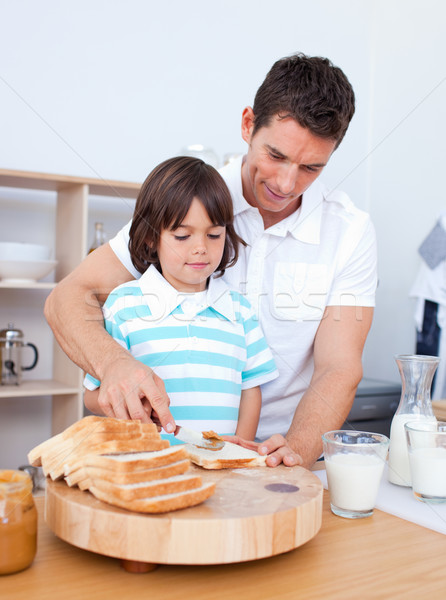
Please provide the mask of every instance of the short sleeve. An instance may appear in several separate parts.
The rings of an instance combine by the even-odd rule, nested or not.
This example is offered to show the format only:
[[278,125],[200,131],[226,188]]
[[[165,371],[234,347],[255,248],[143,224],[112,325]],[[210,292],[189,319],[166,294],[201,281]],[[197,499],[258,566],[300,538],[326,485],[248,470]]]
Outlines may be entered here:
[[343,246],[341,250],[338,271],[334,279],[327,301],[327,305],[336,306],[358,306],[371,307],[375,306],[375,296],[377,284],[377,251],[375,230],[370,219],[367,214],[360,226],[356,225],[356,229],[344,237]]
[[250,304],[246,299],[241,297],[243,320],[247,352],[247,359],[245,367],[242,373],[242,389],[249,389],[263,384],[277,378],[279,374],[271,351],[262,332],[257,315],[254,312]]
[[125,267],[132,275],[136,280],[142,275],[136,269],[132,263],[128,247],[129,239],[129,232],[131,224],[130,220],[109,242],[110,246],[117,257]]

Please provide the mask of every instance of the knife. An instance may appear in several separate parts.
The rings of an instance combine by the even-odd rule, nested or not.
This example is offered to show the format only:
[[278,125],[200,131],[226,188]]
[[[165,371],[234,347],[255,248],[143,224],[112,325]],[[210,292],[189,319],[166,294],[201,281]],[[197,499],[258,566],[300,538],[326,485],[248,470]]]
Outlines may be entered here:
[[186,428],[182,426],[177,426],[174,435],[180,440],[186,443],[192,444],[199,447],[207,449],[216,451],[221,449],[225,444],[224,440],[212,439],[208,439],[204,438],[202,434],[196,431]]

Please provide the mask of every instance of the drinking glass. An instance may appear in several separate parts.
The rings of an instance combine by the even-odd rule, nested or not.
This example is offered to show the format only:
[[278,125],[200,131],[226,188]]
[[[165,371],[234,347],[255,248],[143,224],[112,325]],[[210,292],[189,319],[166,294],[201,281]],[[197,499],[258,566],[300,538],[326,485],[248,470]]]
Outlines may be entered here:
[[327,478],[332,512],[339,516],[347,518],[360,518],[372,516],[386,459],[390,439],[381,434],[357,431],[337,430],[325,433],[322,437]]
[[446,503],[446,422],[439,421],[431,422],[410,421],[405,424],[413,493],[416,498],[427,503]]

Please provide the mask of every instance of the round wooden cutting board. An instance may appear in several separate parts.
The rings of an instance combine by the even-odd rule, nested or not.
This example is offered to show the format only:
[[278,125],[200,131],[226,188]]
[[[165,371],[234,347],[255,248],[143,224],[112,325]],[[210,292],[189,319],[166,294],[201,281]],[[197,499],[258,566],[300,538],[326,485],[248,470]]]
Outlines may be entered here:
[[215,494],[205,502],[195,507],[157,515],[132,512],[101,502],[88,492],[68,487],[64,481],[47,481],[45,508],[45,521],[57,536],[75,546],[101,554],[139,563],[168,564],[223,564],[263,558],[289,551],[305,543],[315,536],[321,527],[323,487],[320,481],[313,473],[300,467],[257,468],[208,471],[192,466],[190,471],[198,471],[205,481],[217,481]]

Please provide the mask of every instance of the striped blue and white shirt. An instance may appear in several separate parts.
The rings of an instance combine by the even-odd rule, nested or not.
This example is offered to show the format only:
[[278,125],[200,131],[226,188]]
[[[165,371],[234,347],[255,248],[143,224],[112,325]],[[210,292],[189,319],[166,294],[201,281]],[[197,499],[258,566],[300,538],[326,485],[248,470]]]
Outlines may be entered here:
[[[229,289],[221,278],[210,278],[208,289],[200,294],[186,294],[178,291],[167,282],[155,267],[151,266],[140,279],[123,284],[115,289],[106,300],[103,309],[106,330],[136,358],[153,369],[163,380],[171,403],[170,408],[176,423],[198,430],[212,429],[221,434],[233,434],[236,430],[241,391],[260,385],[276,378],[278,374],[275,363],[251,305],[242,295]],[[83,382],[87,389],[96,389],[101,383],[88,374]],[[162,436],[174,443],[174,436]]]

